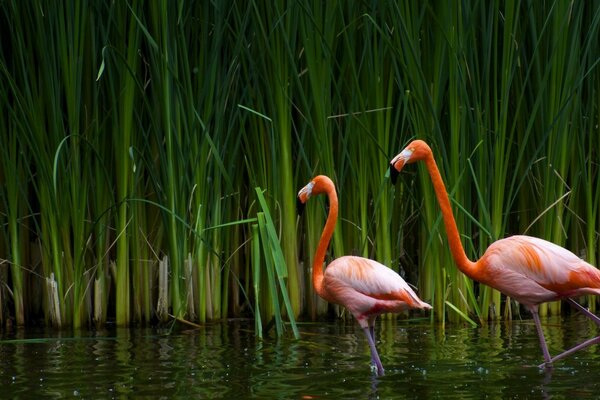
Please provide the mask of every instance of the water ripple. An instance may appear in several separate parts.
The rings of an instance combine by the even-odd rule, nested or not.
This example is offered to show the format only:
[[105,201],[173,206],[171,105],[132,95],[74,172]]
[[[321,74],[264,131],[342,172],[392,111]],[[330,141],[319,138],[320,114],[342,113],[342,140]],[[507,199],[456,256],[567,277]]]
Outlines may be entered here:
[[[45,398],[111,398],[134,397],[170,398],[178,397],[242,399],[251,398],[287,399],[321,399],[354,398],[358,399],[417,398],[535,398],[594,397],[600,390],[597,372],[600,367],[600,347],[594,346],[560,362],[551,370],[544,371],[536,367],[542,359],[534,324],[528,320],[494,324],[476,328],[457,326],[438,327],[401,320],[382,320],[377,327],[377,346],[387,374],[382,377],[373,376],[370,367],[370,354],[361,330],[351,321],[301,324],[301,339],[255,339],[251,323],[240,321],[210,325],[197,330],[172,332],[155,329],[113,329],[89,332],[16,331],[2,337],[0,344],[0,384],[3,398],[39,396]],[[600,333],[598,328],[583,318],[573,317],[564,322],[558,319],[543,322],[552,355]]]

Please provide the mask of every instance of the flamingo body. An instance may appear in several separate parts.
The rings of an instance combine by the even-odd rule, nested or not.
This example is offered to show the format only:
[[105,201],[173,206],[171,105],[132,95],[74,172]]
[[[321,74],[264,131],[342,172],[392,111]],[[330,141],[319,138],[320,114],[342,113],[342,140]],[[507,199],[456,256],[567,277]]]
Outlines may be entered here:
[[407,283],[395,272],[389,268],[373,260],[361,257],[351,256],[344,256],[334,260],[326,267],[324,275],[324,290],[322,297],[332,303],[343,305],[352,313],[362,327],[367,326],[368,319],[387,312],[397,313],[412,308],[429,309],[429,305],[421,301]]
[[526,306],[535,306],[545,302],[587,294],[600,295],[600,270],[584,261],[568,250],[553,243],[539,238],[521,235],[517,235],[493,242],[477,263],[476,269],[478,273],[472,278],[497,289]]
[[600,343],[600,336],[580,344],[554,357],[550,357],[539,318],[538,311],[539,304],[550,301],[565,299],[600,327],[600,318],[577,303],[571,297],[587,294],[600,295],[600,270],[584,261],[568,250],[544,239],[521,235],[512,236],[492,243],[481,258],[474,262],[468,259],[462,245],[446,189],[430,148],[423,140],[415,140],[390,161],[390,173],[393,182],[406,164],[423,161],[427,167],[441,211],[451,252],[457,267],[470,278],[494,288],[524,305],[533,315],[545,360],[541,366],[550,366],[552,362],[571,354],[592,344]]
[[371,350],[371,360],[377,370],[378,375],[384,375],[384,370],[375,346],[374,322],[377,316],[383,313],[390,312],[397,313],[411,308],[424,310],[431,309],[430,305],[420,300],[407,283],[393,270],[373,260],[361,257],[351,256],[345,256],[335,259],[323,270],[325,254],[330,241],[337,221],[338,209],[338,202],[334,184],[327,176],[319,175],[299,191],[297,199],[299,208],[303,206],[313,194],[327,194],[329,201],[329,214],[315,254],[312,276],[314,288],[318,295],[327,301],[343,306],[350,311],[364,331]]

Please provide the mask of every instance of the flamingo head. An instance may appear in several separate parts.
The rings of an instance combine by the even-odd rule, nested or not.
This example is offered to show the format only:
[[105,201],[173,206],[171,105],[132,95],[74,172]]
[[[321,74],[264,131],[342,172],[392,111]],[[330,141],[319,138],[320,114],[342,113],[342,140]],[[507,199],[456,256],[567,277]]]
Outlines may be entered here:
[[330,178],[324,175],[319,175],[314,177],[311,181],[298,192],[296,205],[298,214],[302,214],[305,205],[309,198],[314,194],[320,194],[326,192],[334,187],[334,185]]
[[417,161],[422,160],[431,155],[431,150],[427,143],[422,140],[414,140],[400,153],[393,158],[390,163],[390,177],[393,185],[395,184],[399,173],[406,164],[413,163]]

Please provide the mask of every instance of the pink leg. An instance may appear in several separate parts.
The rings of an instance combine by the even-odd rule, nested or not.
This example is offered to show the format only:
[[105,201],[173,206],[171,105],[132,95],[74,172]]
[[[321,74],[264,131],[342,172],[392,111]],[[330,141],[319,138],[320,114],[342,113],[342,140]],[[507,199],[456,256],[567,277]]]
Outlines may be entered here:
[[[375,330],[373,325],[372,324],[369,328],[369,332],[376,349],[377,340],[376,342],[375,334]],[[377,365],[377,360],[374,356],[372,351],[371,354],[371,362],[373,365]]]
[[[590,339],[563,352],[548,360],[549,354],[541,329],[541,325],[539,322],[539,317],[537,313],[532,311],[538,332],[543,351],[544,353],[545,363],[539,365],[540,368],[545,367],[551,367],[553,362],[557,361],[592,345],[600,343],[600,336]],[[600,318],[570,298],[565,299],[594,322],[600,326]]]
[[[375,332],[375,321],[376,317],[372,316],[371,316],[366,320],[368,321],[369,331],[370,334],[373,342],[376,347],[376,343],[377,344]],[[376,366],[377,362],[375,358],[374,359],[373,354],[371,351],[371,360],[372,364]]]
[[587,309],[576,302],[573,299],[569,298],[564,299],[567,301],[581,312],[586,316],[596,323],[596,324],[600,326],[600,317],[599,317],[592,313]]
[[375,344],[377,343],[376,339],[375,330],[375,326],[376,316],[372,317],[369,317],[368,320],[369,327],[371,336]]
[[[552,358],[551,362],[553,362],[558,361],[558,360],[568,356],[591,345],[597,344],[600,343],[600,336],[593,338],[586,341],[568,350],[567,350]],[[540,368],[546,365],[547,364],[542,364],[541,363]]]
[[544,357],[545,363],[540,365],[539,367],[552,367],[552,359],[550,356],[545,339],[541,324],[539,318],[537,307],[535,310],[531,310],[535,323],[539,338],[540,342],[540,346],[541,346]]
[[371,352],[371,358],[377,369],[377,373],[380,377],[384,375],[384,369],[381,362],[377,351],[375,345],[373,338],[371,335],[369,326],[363,328],[369,344]]

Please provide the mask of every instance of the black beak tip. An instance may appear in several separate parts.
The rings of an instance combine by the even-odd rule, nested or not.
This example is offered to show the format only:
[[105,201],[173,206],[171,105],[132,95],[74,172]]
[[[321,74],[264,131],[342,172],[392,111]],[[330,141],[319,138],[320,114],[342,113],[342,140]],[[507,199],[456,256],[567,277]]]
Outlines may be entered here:
[[298,215],[302,215],[304,210],[305,204],[301,201],[299,197],[297,197],[296,206],[297,213]]
[[394,186],[396,184],[397,178],[399,174],[399,173],[396,169],[391,163],[389,168],[390,172],[390,176],[391,182]]

